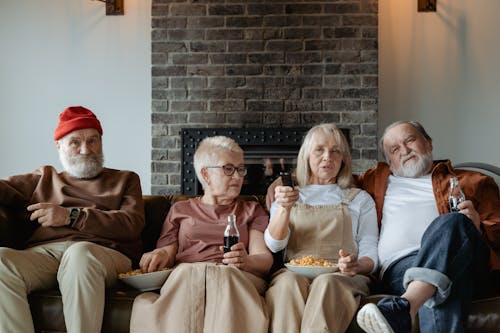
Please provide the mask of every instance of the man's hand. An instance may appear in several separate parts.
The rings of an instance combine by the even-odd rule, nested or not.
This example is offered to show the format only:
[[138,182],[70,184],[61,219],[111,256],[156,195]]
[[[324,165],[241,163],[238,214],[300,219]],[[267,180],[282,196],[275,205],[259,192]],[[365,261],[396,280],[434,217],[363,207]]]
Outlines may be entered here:
[[62,207],[54,204],[48,203],[37,203],[27,207],[27,210],[31,212],[30,220],[33,221],[37,220],[40,225],[44,227],[55,227],[66,226],[69,221],[70,208]]
[[472,220],[477,229],[481,232],[480,225],[480,217],[478,212],[476,211],[474,206],[471,200],[466,200],[459,204],[458,207],[460,209],[459,213],[461,213],[465,215],[470,219]]

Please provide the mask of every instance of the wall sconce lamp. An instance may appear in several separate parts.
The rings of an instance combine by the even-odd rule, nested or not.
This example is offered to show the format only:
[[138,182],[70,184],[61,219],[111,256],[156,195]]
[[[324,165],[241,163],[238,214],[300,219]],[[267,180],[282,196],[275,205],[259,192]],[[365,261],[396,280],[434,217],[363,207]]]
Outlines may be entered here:
[[124,0],[98,0],[96,1],[104,2],[106,5],[106,15],[124,15]]
[[418,0],[418,12],[436,12],[437,2],[437,0]]

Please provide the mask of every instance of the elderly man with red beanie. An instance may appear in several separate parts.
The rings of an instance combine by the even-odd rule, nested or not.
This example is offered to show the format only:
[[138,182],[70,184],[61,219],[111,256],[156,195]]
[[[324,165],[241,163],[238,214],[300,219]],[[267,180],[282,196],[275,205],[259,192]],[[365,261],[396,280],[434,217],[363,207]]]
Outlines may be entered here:
[[65,321],[68,332],[81,332],[85,333],[100,332],[104,308],[105,288],[113,283],[119,273],[130,270],[132,261],[138,259],[141,253],[140,235],[144,225],[144,211],[139,176],[133,172],[103,168],[102,137],[103,132],[100,122],[90,110],[80,106],[68,108],[61,113],[54,137],[64,171],[59,173],[51,166],[44,166],[29,174],[19,175],[0,180],[0,205],[25,206],[32,222],[38,224],[23,251],[0,246],[0,312],[2,316],[0,323],[0,332],[34,332],[27,296],[31,291],[59,286],[62,296]]

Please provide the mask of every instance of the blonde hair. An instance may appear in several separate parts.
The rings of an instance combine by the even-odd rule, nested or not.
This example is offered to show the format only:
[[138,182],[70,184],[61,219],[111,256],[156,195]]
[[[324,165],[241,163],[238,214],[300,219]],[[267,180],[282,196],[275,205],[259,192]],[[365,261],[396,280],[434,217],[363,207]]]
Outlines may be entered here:
[[224,150],[241,154],[243,157],[243,151],[236,141],[228,137],[224,136],[205,137],[199,144],[193,157],[193,161],[196,175],[201,184],[204,189],[205,187],[205,182],[202,176],[201,171],[204,167],[209,166],[216,166],[219,162],[219,151]]
[[347,188],[351,187],[353,183],[352,170],[352,165],[349,145],[342,131],[333,123],[325,123],[314,126],[310,129],[305,136],[302,144],[298,153],[296,175],[297,181],[300,186],[308,185],[311,177],[311,170],[309,164],[309,158],[311,151],[313,148],[313,139],[315,134],[319,132],[333,136],[339,147],[342,153],[342,165],[336,178],[336,183],[342,188]]

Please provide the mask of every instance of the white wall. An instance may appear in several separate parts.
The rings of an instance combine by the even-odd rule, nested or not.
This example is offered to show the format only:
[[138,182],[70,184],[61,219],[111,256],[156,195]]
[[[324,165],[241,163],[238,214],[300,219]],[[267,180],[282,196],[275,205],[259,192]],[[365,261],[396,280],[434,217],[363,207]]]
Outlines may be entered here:
[[379,0],[379,131],[382,132],[384,127],[395,120],[408,119],[421,121],[434,140],[434,158],[450,158],[455,162],[482,161],[500,166],[500,111],[500,35],[497,20],[500,9],[500,0],[438,0],[436,13],[417,13],[417,0]]
[[125,0],[125,16],[106,16],[104,2],[85,0],[35,0],[7,1],[1,0],[0,6],[0,178],[31,171],[41,165],[50,164],[60,167],[53,139],[53,133],[58,121],[58,114],[71,105],[83,105],[93,110],[101,121],[104,132],[103,141],[106,167],[134,170],[141,177],[143,193],[150,194],[151,109],[150,40],[151,0]]

